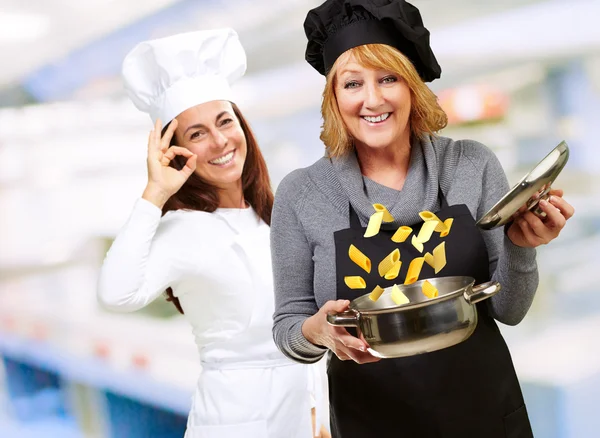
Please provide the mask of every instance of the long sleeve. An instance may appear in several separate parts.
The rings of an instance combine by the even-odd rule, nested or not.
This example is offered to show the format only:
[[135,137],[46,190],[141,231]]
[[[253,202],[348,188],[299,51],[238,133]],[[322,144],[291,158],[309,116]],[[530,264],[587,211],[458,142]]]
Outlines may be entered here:
[[295,171],[284,179],[279,185],[275,199],[271,223],[271,243],[275,296],[275,308],[273,332],[274,340],[279,349],[288,357],[299,362],[310,363],[318,361],[328,349],[310,343],[303,335],[301,328],[305,319],[317,313],[318,309],[315,299],[313,284],[314,269],[311,249],[308,241],[295,209],[301,207],[302,196],[295,178],[299,171]]
[[161,212],[159,208],[144,199],[138,199],[128,220],[117,236],[106,256],[100,272],[97,293],[99,301],[106,309],[123,312],[130,312],[138,310],[149,304],[163,293],[175,277],[175,271],[170,265],[168,258],[168,250],[165,239],[159,242],[156,235],[161,219]]
[[[524,248],[514,245],[505,233],[504,228],[500,227],[496,229],[482,232],[487,247],[490,263],[490,271],[493,280],[498,281],[501,285],[502,291],[487,301],[491,316],[503,323],[509,325],[515,325],[522,321],[532,304],[538,285],[538,272],[536,260],[536,250],[532,248]],[[483,171],[482,194],[477,216],[481,217],[503,196],[509,191],[508,181],[500,163],[494,154],[490,152],[486,165]]]

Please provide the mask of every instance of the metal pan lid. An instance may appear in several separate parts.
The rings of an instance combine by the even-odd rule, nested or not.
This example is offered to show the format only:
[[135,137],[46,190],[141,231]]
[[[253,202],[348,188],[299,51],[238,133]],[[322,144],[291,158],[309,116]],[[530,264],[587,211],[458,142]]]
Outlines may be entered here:
[[540,200],[546,198],[551,188],[551,186],[566,164],[569,157],[569,149],[567,143],[562,141],[522,179],[498,202],[481,218],[477,222],[477,226],[483,229],[488,230],[496,228],[506,224],[516,216],[519,211],[531,210],[535,208]]

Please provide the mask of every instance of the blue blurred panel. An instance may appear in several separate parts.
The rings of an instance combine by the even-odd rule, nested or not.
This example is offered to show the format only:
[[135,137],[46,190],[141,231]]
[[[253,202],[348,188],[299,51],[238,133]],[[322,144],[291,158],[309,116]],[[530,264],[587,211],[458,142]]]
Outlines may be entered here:
[[[546,92],[550,106],[551,115],[553,119],[553,130],[560,132],[566,131],[564,136],[571,149],[571,153],[569,161],[569,166],[586,169],[595,174],[600,164],[600,155],[597,149],[595,139],[598,121],[600,117],[600,101],[590,74],[583,60],[579,59],[555,67],[549,70],[546,82]],[[561,123],[566,123],[571,126],[559,128]]]
[[552,438],[565,438],[564,434],[561,430],[561,414],[563,403],[560,391],[556,387],[535,382],[522,382],[522,389],[533,431],[535,437]]
[[106,78],[111,78],[120,74],[122,61],[126,54],[138,43],[144,40],[161,37],[168,34],[197,29],[208,24],[199,22],[200,13],[203,9],[210,8],[218,0],[184,0],[113,33],[100,40],[71,53],[66,57],[42,68],[34,72],[24,79],[21,86],[40,102],[46,101],[66,99],[75,91],[93,82]]
[[42,437],[47,438],[83,438],[83,436],[79,431],[77,426],[73,420],[61,418],[54,418],[46,419],[29,423],[21,423],[0,417],[0,437],[5,438],[38,438]]
[[130,438],[144,438],[148,437],[159,438],[180,438],[184,436],[187,420],[186,416],[177,415],[151,406],[136,402],[134,400],[111,393],[107,393],[108,409],[110,429],[110,437],[115,438],[125,437]]
[[8,358],[4,358],[4,362],[6,373],[9,378],[7,380],[7,386],[9,397],[14,398],[22,397],[31,395],[41,390],[51,388],[59,388],[59,380],[58,376],[26,363]]
[[523,392],[535,437],[548,438],[589,438],[600,436],[600,416],[598,412],[598,397],[600,393],[600,373],[595,373],[580,381],[569,384],[555,384],[536,382],[522,382]]
[[12,414],[18,419],[24,421],[32,421],[54,417],[67,417],[67,411],[64,391],[63,393],[60,377],[55,373],[49,372],[21,361],[4,358],[6,377],[6,383],[8,395],[8,401]]
[[[599,405],[598,401],[600,397],[600,373],[596,373],[568,388],[565,395],[566,399],[564,415],[564,421],[567,432],[564,437],[570,438],[589,437],[600,436],[600,414],[598,411]],[[589,360],[586,358],[578,358],[578,360]]]

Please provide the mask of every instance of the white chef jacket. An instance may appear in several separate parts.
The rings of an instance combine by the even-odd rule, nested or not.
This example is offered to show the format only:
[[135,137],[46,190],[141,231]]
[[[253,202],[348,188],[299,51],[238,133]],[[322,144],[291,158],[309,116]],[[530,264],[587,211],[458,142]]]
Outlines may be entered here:
[[196,388],[185,438],[306,438],[311,436],[310,399],[316,390],[308,373],[319,373],[306,365],[293,363],[278,350],[272,339],[273,289],[268,225],[261,220],[253,209],[218,209],[213,213],[180,210],[169,212],[162,218],[160,209],[144,199],[138,199],[128,221],[119,233],[105,259],[101,270],[98,291],[99,300],[107,308],[119,311],[135,311],[150,303],[170,287],[179,299],[187,320],[191,323],[203,370]]

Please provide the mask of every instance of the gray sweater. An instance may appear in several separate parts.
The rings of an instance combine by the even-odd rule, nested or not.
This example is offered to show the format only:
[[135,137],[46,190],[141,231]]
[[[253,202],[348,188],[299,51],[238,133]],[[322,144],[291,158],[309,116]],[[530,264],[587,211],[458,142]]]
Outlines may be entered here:
[[[301,326],[306,318],[315,314],[326,301],[336,299],[335,248],[333,237],[334,232],[349,227],[348,201],[353,205],[365,227],[373,211],[372,203],[380,203],[386,206],[396,221],[396,226],[420,222],[418,213],[424,210],[435,211],[439,209],[438,186],[442,189],[448,204],[466,204],[475,219],[482,217],[510,188],[502,167],[493,152],[483,145],[471,140],[454,141],[448,138],[431,136],[414,142],[411,148],[411,161],[403,189],[399,191],[378,184],[362,176],[355,153],[336,159],[322,158],[310,167],[296,170],[285,177],[277,189],[271,224],[271,240],[275,293],[275,309],[273,333],[275,342],[284,354],[297,361],[308,363],[318,361],[327,350],[310,342],[302,335]],[[487,301],[490,314],[500,322],[515,326],[524,318],[533,300],[538,283],[538,275],[535,250],[515,246],[500,228],[489,231],[481,231],[488,250],[492,278],[502,284],[502,291]]]

